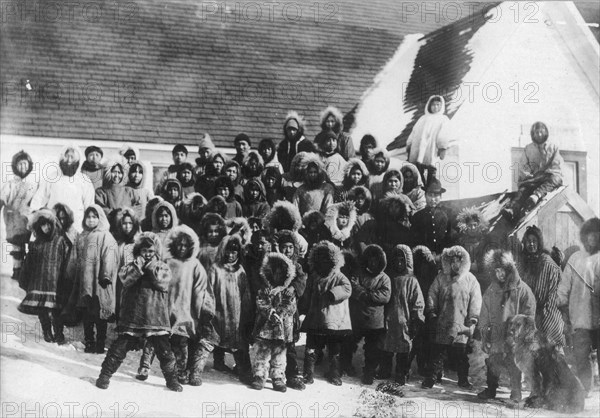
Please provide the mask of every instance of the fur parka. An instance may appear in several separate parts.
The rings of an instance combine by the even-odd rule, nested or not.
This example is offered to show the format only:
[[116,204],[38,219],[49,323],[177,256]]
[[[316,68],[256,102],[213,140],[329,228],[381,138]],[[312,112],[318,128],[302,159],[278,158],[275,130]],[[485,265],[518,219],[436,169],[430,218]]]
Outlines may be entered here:
[[335,118],[336,122],[331,131],[337,135],[338,139],[338,153],[346,160],[348,160],[355,157],[356,153],[352,139],[349,134],[344,132],[343,116],[340,110],[333,106],[328,106],[320,115],[320,123],[321,131],[315,138],[314,143],[318,145],[320,144],[325,136],[329,131],[325,124],[326,119],[331,115]]
[[[345,201],[330,206],[327,210],[325,218],[325,226],[329,229],[331,236],[331,241],[342,249],[348,249],[352,248],[352,233],[354,230],[357,218],[356,209],[353,202],[349,201]],[[344,228],[340,229],[337,224],[337,220],[341,210],[348,215],[348,223]]]

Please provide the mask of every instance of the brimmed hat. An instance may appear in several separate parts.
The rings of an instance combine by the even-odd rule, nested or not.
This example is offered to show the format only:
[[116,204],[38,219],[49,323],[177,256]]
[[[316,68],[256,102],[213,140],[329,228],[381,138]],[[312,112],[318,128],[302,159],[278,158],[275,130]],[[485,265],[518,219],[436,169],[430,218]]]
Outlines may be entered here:
[[423,187],[426,193],[436,193],[441,194],[446,192],[446,189],[443,188],[440,181],[436,178],[434,178],[430,181],[429,181],[427,185]]

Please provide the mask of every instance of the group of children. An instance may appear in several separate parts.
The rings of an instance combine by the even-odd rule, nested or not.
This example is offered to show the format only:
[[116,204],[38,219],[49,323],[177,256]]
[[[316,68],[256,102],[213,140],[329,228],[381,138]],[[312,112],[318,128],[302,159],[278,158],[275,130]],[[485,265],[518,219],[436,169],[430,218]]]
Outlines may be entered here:
[[[203,369],[212,352],[214,369],[237,374],[242,382],[261,390],[270,376],[274,391],[301,390],[314,381],[315,366],[323,361],[323,349],[327,349],[328,362],[327,381],[341,386],[343,375],[356,375],[352,357],[364,338],[363,384],[372,384],[375,378],[391,379],[395,355],[395,382],[406,384],[412,360],[416,357],[424,388],[430,388],[441,379],[445,365],[457,370],[459,387],[470,388],[468,355],[476,328],[484,321],[484,341],[496,344],[509,311],[505,310],[500,323],[488,315],[497,310],[505,282],[525,299],[513,313],[535,312],[535,299],[505,251],[497,250],[485,257],[486,219],[472,207],[460,213],[458,229],[453,229],[448,212],[440,205],[443,188],[432,165],[434,155],[443,158],[448,142],[435,137],[443,131],[443,99],[436,96],[427,103],[427,116],[436,117],[418,125],[423,134],[411,134],[409,155],[418,150],[413,162],[392,160],[373,136],[365,135],[357,152],[344,128],[340,111],[330,107],[321,116],[321,131],[312,142],[304,136],[304,120],[294,111],[285,118],[281,143],[265,138],[254,151],[249,137],[242,133],[233,140],[237,153],[232,159],[217,150],[208,134],[202,135],[195,164],[187,163],[188,151],[182,144],[173,147],[173,161],[153,191],[147,185],[148,170],[134,147],[124,146],[117,162],[103,163],[103,152],[98,146],[87,147],[81,168],[77,147],[65,147],[59,163],[63,176],[80,175],[85,181],[64,197],[64,191],[31,181],[32,160],[24,150],[13,156],[14,179],[1,190],[9,243],[13,244],[14,276],[27,293],[18,310],[39,316],[46,342],[65,343],[63,328],[83,321],[86,353],[105,353],[108,322],[116,320],[118,335],[107,351],[96,385],[104,390],[130,350],[142,350],[137,379],[146,379],[155,355],[171,391],[182,391],[182,384],[201,385]],[[307,335],[302,372],[299,367],[295,345],[301,332]],[[232,370],[224,361],[226,352],[234,354],[235,366]]]

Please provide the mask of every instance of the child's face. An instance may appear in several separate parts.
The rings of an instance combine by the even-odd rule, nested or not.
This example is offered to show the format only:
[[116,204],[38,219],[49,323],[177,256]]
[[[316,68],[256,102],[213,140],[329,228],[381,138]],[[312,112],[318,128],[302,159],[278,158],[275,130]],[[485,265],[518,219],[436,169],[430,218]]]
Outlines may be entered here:
[[199,150],[199,156],[201,161],[207,161],[210,157],[211,153],[209,148],[203,148]]
[[123,178],[123,172],[119,166],[116,166],[112,168],[111,173],[111,180],[113,184],[120,184]]
[[184,258],[189,250],[191,246],[191,242],[190,244],[188,237],[182,237],[176,245],[177,258]]
[[250,148],[250,145],[245,141],[238,141],[235,145],[236,150],[238,154],[244,155],[247,154]]
[[252,185],[249,189],[249,197],[254,201],[258,200],[259,196],[260,196],[260,192],[257,186],[256,185]]
[[156,255],[156,252],[154,248],[154,247],[148,247],[140,249],[140,253],[141,257],[147,262],[151,262]]
[[378,262],[376,258],[374,257],[372,257],[367,260],[367,267],[369,271],[374,272],[378,269]]
[[379,156],[374,159],[374,165],[378,172],[384,171],[386,163],[385,158]]
[[159,227],[163,229],[166,229],[170,227],[172,220],[171,216],[169,212],[166,208],[161,208],[157,215],[157,222]]
[[405,258],[404,253],[402,253],[398,255],[398,259],[397,264],[398,262],[398,271],[404,271],[406,267],[406,262]]
[[328,137],[325,144],[325,151],[329,153],[330,153],[334,152],[337,148],[338,142],[337,138],[333,137]]
[[506,273],[504,269],[502,268],[496,268],[494,269],[497,280],[501,283],[504,283],[506,280]]
[[187,154],[182,151],[178,151],[180,152],[174,152],[172,155],[173,161],[175,165],[179,165],[186,161],[187,157]]
[[466,228],[467,235],[471,236],[475,236],[478,235],[479,229],[479,224],[478,222],[474,220],[470,220],[466,225],[467,229]]
[[26,173],[29,168],[29,163],[26,159],[22,159],[17,161],[16,166],[17,173],[23,175]]
[[366,197],[363,195],[359,195],[354,198],[355,205],[358,210],[362,209],[366,203]]
[[271,250],[271,246],[269,242],[265,237],[261,237],[255,244],[255,248],[258,254],[263,254]]
[[280,252],[285,256],[291,260],[294,255],[294,247],[293,243],[289,242],[285,242],[280,245]]
[[432,101],[430,104],[430,113],[435,114],[441,111],[442,107],[441,101],[437,100],[436,101]]
[[181,178],[184,183],[187,183],[191,181],[192,180],[192,176],[193,174],[191,170],[187,169],[181,171]]
[[261,227],[257,222],[250,222],[250,227],[252,232],[260,231]]
[[43,222],[40,226],[40,230],[41,230],[43,234],[48,235],[50,232],[52,228],[51,224],[48,222]]
[[121,223],[122,227],[122,231],[126,234],[130,234],[133,230],[133,221],[131,217],[129,216],[124,216],[122,219]]
[[251,172],[256,172],[254,171],[258,170],[259,164],[257,159],[255,158],[250,158],[248,162],[248,168],[249,168]]
[[358,185],[361,180],[363,176],[363,174],[361,170],[357,168],[356,168],[352,170],[350,174],[350,178],[352,182],[353,185]]
[[169,187],[167,191],[168,195],[172,201],[176,201],[179,197],[179,188],[175,185],[173,185]]
[[325,121],[325,127],[330,130],[333,129],[336,123],[336,120],[334,116],[330,114],[331,115],[328,115]]
[[264,159],[269,159],[271,156],[273,152],[272,148],[269,146],[263,146],[265,147],[261,147],[260,153]]
[[135,154],[130,154],[126,157],[127,159],[127,163],[130,164],[131,164],[136,161],[136,157]]
[[217,172],[220,173],[223,168],[224,164],[224,161],[220,158],[215,158],[213,161],[213,165]]
[[462,261],[463,260],[459,257],[452,257],[450,263],[451,268],[453,275],[457,275],[459,272],[461,267]]
[[338,215],[337,220],[337,225],[339,229],[342,229],[348,226],[349,222],[349,216],[347,215]]
[[399,178],[394,176],[395,177],[390,177],[387,182],[387,187],[389,191],[393,191],[394,192],[399,191],[400,187],[400,182]]
[[238,171],[236,167],[235,166],[231,166],[226,169],[225,173],[234,183],[237,179],[238,175]]
[[218,244],[219,240],[219,226],[218,224],[214,224],[212,225],[208,225],[208,228],[206,233],[206,237],[208,242],[213,245]]
[[224,253],[225,262],[229,264],[235,263],[238,259],[239,255],[239,253],[236,249],[232,248],[227,248]]
[[265,186],[268,188],[272,188],[275,186],[276,180],[274,177],[266,177],[265,180]]
[[57,213],[57,218],[58,218],[60,223],[64,226],[68,221],[68,217],[67,213],[63,210],[59,210]]
[[286,129],[286,133],[288,138],[293,138],[297,135],[298,131],[298,129],[294,126],[287,126]]
[[99,152],[95,151],[88,153],[86,160],[87,158],[88,163],[94,164],[95,165],[100,164],[102,157],[102,156]]
[[138,168],[137,165],[133,170],[129,172],[129,179],[132,184],[140,184],[143,178],[143,173],[139,166]]
[[428,207],[433,207],[431,208],[438,206],[441,200],[441,195],[442,194],[438,193],[427,192],[426,195],[426,202]]
[[99,219],[98,215],[95,211],[91,210],[90,210],[86,216],[85,220],[86,224],[86,225],[89,229],[93,229],[97,227],[99,223]]
[[317,180],[319,172],[317,168],[315,166],[311,166],[307,168],[307,178],[310,182],[314,182]]
[[373,153],[374,155],[373,149],[374,151],[375,147],[372,143],[368,143],[364,145],[362,149],[363,149],[362,155],[365,160],[369,160],[373,158]]
[[218,187],[217,190],[217,194],[221,196],[226,199],[229,197],[230,192],[228,187]]

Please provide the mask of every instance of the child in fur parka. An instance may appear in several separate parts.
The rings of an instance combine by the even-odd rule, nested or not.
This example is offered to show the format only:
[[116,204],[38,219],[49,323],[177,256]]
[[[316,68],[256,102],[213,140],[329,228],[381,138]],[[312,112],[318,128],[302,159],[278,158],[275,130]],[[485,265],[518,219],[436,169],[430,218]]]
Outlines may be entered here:
[[320,115],[320,123],[321,131],[314,139],[315,144],[318,144],[322,142],[327,134],[335,134],[338,145],[339,153],[345,160],[348,160],[355,157],[356,153],[352,139],[349,134],[345,133],[343,130],[343,116],[340,110],[333,106],[328,106]]
[[252,179],[260,179],[261,174],[264,168],[264,162],[262,156],[255,150],[250,150],[243,160],[241,167],[242,172],[243,176],[243,184]]
[[361,186],[355,186],[348,192],[348,200],[354,203],[357,213],[357,218],[352,232],[353,250],[357,253],[361,253],[367,245],[375,243],[377,230],[375,217],[370,211],[372,200],[372,195],[368,188]]
[[486,253],[483,267],[493,273],[495,279],[484,294],[480,318],[478,325],[482,339],[482,349],[490,356],[486,359],[487,373],[487,388],[478,394],[479,399],[494,399],[503,367],[507,369],[510,379],[511,392],[510,399],[517,402],[521,401],[521,372],[517,366],[511,348],[506,344],[507,334],[507,323],[509,319],[516,315],[522,314],[534,319],[536,310],[536,302],[535,297],[529,286],[520,279],[513,257],[509,251],[495,250]]
[[301,235],[299,231],[302,225],[302,218],[297,207],[292,203],[285,201],[278,201],[273,206],[271,210],[264,219],[264,229],[273,234],[280,230],[290,230],[294,233],[299,245],[299,256],[302,260],[306,255],[308,251],[308,241]]
[[312,384],[314,380],[314,369],[316,358],[316,350],[327,346],[329,359],[329,370],[326,376],[330,383],[338,386],[342,385],[340,355],[342,343],[352,332],[348,300],[352,292],[352,287],[348,278],[339,271],[345,262],[340,250],[332,243],[328,241],[322,241],[313,247],[309,256],[310,275],[307,285],[302,311],[307,313],[301,327],[301,332],[306,332],[307,336],[304,363],[304,373],[305,383]]
[[23,268],[19,282],[20,287],[26,291],[26,296],[18,307],[19,312],[38,316],[42,328],[44,340],[50,342],[64,343],[63,325],[60,316],[60,312],[63,306],[60,302],[61,298],[58,293],[63,281],[69,257],[69,245],[61,233],[60,224],[53,212],[47,209],[40,209],[32,214],[28,227],[35,235],[35,240],[30,245],[29,251],[24,261]]
[[442,263],[443,269],[438,275],[430,287],[426,303],[426,314],[430,321],[430,325],[435,331],[432,363],[422,384],[422,388],[432,388],[435,382],[433,377],[440,375],[443,371],[444,363],[450,356],[454,359],[457,369],[459,387],[470,389],[472,386],[468,380],[469,362],[467,355],[467,344],[472,335],[479,318],[482,300],[479,284],[470,271],[470,258],[468,252],[460,246],[454,246],[443,250],[442,257]]
[[265,188],[265,194],[266,200],[271,208],[277,201],[284,200],[285,196],[284,191],[282,185],[282,176],[276,168],[272,167],[266,167],[261,176],[262,181]]
[[343,178],[342,184],[336,188],[336,192],[334,200],[337,203],[343,201],[349,200],[349,192],[354,187],[367,185],[369,173],[365,164],[359,158],[354,158],[349,160],[344,167]]
[[395,382],[401,385],[405,384],[409,373],[411,362],[410,354],[412,346],[412,342],[424,320],[423,312],[425,305],[424,298],[416,278],[412,272],[413,263],[412,252],[408,246],[400,244],[395,247],[391,254],[388,273],[391,279],[391,296],[390,301],[385,307],[385,326],[386,332],[381,345],[383,351],[380,366],[379,378],[387,378],[391,376],[393,358],[396,353],[396,369]]
[[260,271],[260,275],[264,283],[256,298],[256,315],[253,332],[254,342],[251,348],[250,354],[252,362],[253,376],[252,388],[259,390],[263,388],[268,375],[272,378],[274,391],[286,392],[285,372],[286,366],[286,350],[287,344],[294,341],[293,329],[294,325],[294,315],[297,309],[296,299],[294,293],[287,290],[295,276],[295,269],[291,260],[279,253],[270,253],[265,256]]
[[215,188],[216,194],[224,198],[226,202],[226,212],[224,218],[229,219],[243,216],[243,212],[241,204],[235,199],[234,187],[232,182],[229,177],[223,175],[217,178],[215,182]]
[[169,287],[169,304],[171,331],[170,343],[176,359],[179,383],[198,386],[202,383],[200,370],[204,367],[193,363],[192,359],[201,360],[203,356],[193,352],[200,349],[198,342],[202,336],[201,329],[205,315],[212,316],[213,304],[207,296],[207,273],[198,259],[199,243],[198,238],[192,229],[184,225],[172,229],[167,238],[168,258],[166,262],[171,271],[172,278]]
[[353,232],[357,217],[354,203],[350,201],[346,201],[331,205],[327,210],[325,218],[325,224],[331,235],[331,241],[341,249],[352,249],[352,232]]
[[315,155],[315,159],[309,162],[306,167],[304,182],[296,191],[293,198],[293,202],[298,208],[301,215],[311,210],[318,210],[323,213],[326,213],[327,208],[332,204],[335,193],[335,189],[333,185],[328,182],[327,174],[321,161]]
[[357,272],[351,272],[350,281],[352,285],[352,294],[350,298],[350,310],[353,333],[343,344],[341,360],[343,370],[349,371],[349,374],[353,374],[352,358],[353,353],[357,348],[361,339],[365,338],[364,349],[364,364],[362,382],[369,385],[373,383],[376,371],[381,355],[379,347],[385,333],[384,314],[384,306],[389,302],[391,294],[391,284],[389,276],[384,272],[387,265],[386,255],[380,246],[374,244],[366,247],[360,258],[360,267]]
[[158,254],[162,252],[160,240],[155,234],[147,232],[141,234],[136,240],[134,251],[135,260],[122,267],[119,271],[119,278],[123,285],[123,306],[117,328],[118,337],[112,344],[102,364],[100,375],[96,382],[98,388],[107,389],[110,383],[110,379],[118,369],[125,358],[128,351],[140,349],[142,338],[147,339],[154,348],[159,360],[168,388],[177,392],[182,392],[182,387],[177,381],[177,373],[175,357],[169,343],[170,324],[169,317],[169,296],[168,291],[171,278],[171,272],[167,264],[161,261]]
[[227,235],[225,220],[219,215],[214,213],[206,213],[203,217],[200,223],[198,236],[200,240],[200,245],[198,255],[199,260],[207,272],[208,272],[214,263],[216,258],[219,245],[224,237]]
[[26,245],[29,241],[31,233],[27,228],[28,222],[28,216],[31,214],[30,203],[37,190],[38,185],[33,176],[29,176],[33,169],[33,162],[29,154],[22,150],[13,156],[11,166],[13,173],[12,178],[2,184],[0,191],[0,210],[4,210],[4,219],[6,227],[6,234],[5,239],[12,247],[11,255],[13,259],[13,279],[18,280],[21,268],[26,251]]
[[308,244],[308,247],[311,248],[319,242],[324,240],[331,241],[331,233],[325,223],[326,218],[325,218],[324,214],[316,210],[306,212],[302,218],[302,229],[299,231]]
[[141,220],[140,224],[140,228],[142,232],[151,232],[153,228],[152,214],[154,210],[158,204],[165,200],[159,196],[155,196],[149,200],[147,204],[144,212],[144,216]]

